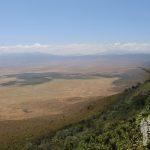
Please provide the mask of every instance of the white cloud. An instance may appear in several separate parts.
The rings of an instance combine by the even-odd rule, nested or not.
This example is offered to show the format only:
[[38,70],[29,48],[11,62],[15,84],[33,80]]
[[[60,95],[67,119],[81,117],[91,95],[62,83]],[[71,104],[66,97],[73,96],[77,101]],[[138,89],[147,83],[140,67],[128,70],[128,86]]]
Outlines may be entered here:
[[150,53],[150,43],[122,43],[116,42],[118,43],[108,43],[90,44],[85,43],[81,44],[41,44],[36,43],[31,45],[10,45],[0,46],[0,53],[13,53],[17,52],[21,53],[28,52],[26,53],[35,52],[39,52],[52,54],[61,55],[76,55],[95,54],[106,54],[113,53],[118,54],[131,53]]

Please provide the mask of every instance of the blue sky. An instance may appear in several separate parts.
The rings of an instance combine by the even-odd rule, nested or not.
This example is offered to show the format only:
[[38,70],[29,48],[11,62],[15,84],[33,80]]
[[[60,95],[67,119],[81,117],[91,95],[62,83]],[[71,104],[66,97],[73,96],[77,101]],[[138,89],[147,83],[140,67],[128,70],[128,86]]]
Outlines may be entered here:
[[87,44],[112,43],[117,44],[116,43],[142,43],[146,44],[150,42],[150,0],[0,0],[0,46],[15,45],[39,45],[34,43],[47,44],[73,44],[77,43],[81,45],[82,43]]

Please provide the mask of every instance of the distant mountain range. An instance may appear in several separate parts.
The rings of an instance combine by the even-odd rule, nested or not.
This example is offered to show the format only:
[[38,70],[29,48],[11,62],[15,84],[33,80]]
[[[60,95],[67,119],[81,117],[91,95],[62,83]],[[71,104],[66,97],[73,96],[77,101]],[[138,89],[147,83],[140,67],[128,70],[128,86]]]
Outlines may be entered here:
[[98,59],[113,60],[122,60],[139,61],[150,62],[150,54],[127,54],[121,55],[117,54],[105,55],[77,55],[79,56],[73,55],[64,56],[62,55],[54,55],[42,53],[6,53],[8,54],[4,53],[6,54],[0,54],[0,66],[11,65],[19,65],[29,63],[40,63],[45,62],[70,60],[83,60],[81,61],[88,60]]

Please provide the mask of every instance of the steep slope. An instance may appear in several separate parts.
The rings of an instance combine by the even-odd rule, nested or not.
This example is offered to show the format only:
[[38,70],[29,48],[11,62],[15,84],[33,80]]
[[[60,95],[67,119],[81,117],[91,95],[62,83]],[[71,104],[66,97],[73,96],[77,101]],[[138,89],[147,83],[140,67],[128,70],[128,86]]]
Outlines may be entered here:
[[[65,128],[58,131],[52,136],[48,135],[45,137],[32,142],[27,144],[23,149],[30,150],[36,150],[34,149],[41,150],[114,150],[119,149],[124,150],[128,149],[137,150],[144,150],[143,141],[140,124],[143,119],[148,117],[150,113],[150,80],[146,80],[144,84],[136,84],[138,85],[126,90],[122,93],[114,97],[119,100],[118,103],[110,107],[105,111],[99,113],[95,115],[90,119],[84,120],[79,123],[65,127]],[[146,142],[148,148],[150,146],[149,142]]]

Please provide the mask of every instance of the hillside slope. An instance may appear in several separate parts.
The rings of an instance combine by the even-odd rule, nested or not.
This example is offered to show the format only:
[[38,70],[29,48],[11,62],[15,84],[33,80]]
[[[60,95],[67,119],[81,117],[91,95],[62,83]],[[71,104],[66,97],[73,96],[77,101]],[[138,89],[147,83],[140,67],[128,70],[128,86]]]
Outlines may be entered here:
[[[145,81],[145,82],[126,90],[122,93],[115,97],[119,100],[115,105],[110,107],[105,111],[101,112],[86,120],[84,120],[79,123],[72,125],[66,127],[58,131],[52,136],[48,135],[45,137],[32,142],[27,144],[24,148],[24,150],[119,150],[124,150],[128,149],[137,150],[144,150],[142,134],[140,128],[140,126],[142,119],[147,118],[150,113],[150,80]],[[147,146],[148,148],[150,145],[147,141]]]

